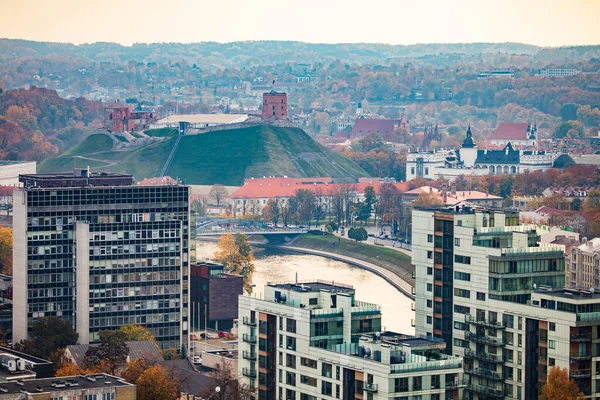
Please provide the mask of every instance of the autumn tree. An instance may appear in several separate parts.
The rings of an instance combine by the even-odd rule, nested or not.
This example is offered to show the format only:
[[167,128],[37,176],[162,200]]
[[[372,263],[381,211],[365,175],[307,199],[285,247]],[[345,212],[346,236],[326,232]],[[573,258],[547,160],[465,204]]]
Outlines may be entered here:
[[383,183],[379,189],[379,198],[378,211],[380,215],[379,217],[382,222],[392,225],[392,228],[395,233],[398,230],[403,216],[402,195],[396,186],[392,183]]
[[69,345],[73,345],[77,343],[78,335],[75,331],[71,322],[52,316],[38,319],[33,323],[30,335],[30,339],[24,340],[16,344],[15,348],[20,351],[45,359],[49,358],[51,354],[61,348],[65,348]]
[[8,275],[12,275],[12,266],[13,244],[13,232],[12,228],[8,227],[0,227],[0,265],[2,273]]
[[247,236],[243,234],[227,234],[221,236],[217,246],[218,248],[214,255],[217,260],[225,266],[225,272],[243,276],[244,286],[247,292],[251,293],[251,283],[254,270],[254,265],[252,262],[254,258]]
[[128,362],[123,370],[120,375],[124,380],[130,383],[135,384],[139,377],[152,365],[148,361],[141,357]]
[[554,365],[550,370],[547,383],[543,387],[538,400],[581,400],[586,399],[584,395],[579,389],[574,380],[570,379],[567,369],[562,369]]
[[87,372],[86,371],[86,370],[81,368],[77,366],[71,362],[68,362],[59,368],[55,370],[55,376],[58,377],[75,376],[80,375]]
[[219,184],[214,184],[209,193],[209,197],[213,199],[218,207],[220,205],[225,199],[229,197],[229,193],[225,187]]
[[199,197],[192,201],[190,205],[190,209],[195,212],[199,216],[204,216],[207,214],[206,209],[206,205],[203,199]]
[[430,207],[443,206],[444,202],[442,196],[438,193],[433,190],[428,191],[424,191],[420,193],[418,197],[414,200],[413,205],[416,207]]
[[278,203],[276,199],[269,198],[262,211],[264,221],[271,222],[276,225],[279,221],[280,217],[280,208]]
[[313,215],[316,202],[313,191],[309,189],[298,189],[295,194],[296,201],[298,205],[297,209],[298,219],[299,221],[310,225],[310,221]]
[[[221,364],[220,362],[208,375],[208,381],[205,386],[204,390],[199,393],[202,398],[208,399],[215,396],[215,393],[218,393],[218,400],[249,400],[254,398],[254,391],[250,386],[243,383],[238,380],[233,372],[231,363],[225,361]],[[219,391],[215,390],[218,386]]]
[[120,326],[119,330],[124,334],[125,341],[154,341],[156,340],[152,333],[146,328],[140,325],[129,324],[129,325]]
[[135,382],[136,386],[137,386],[136,395],[137,400],[145,400],[149,399],[158,400],[175,400],[178,396],[179,389],[177,379],[173,378],[161,365],[155,365],[150,367],[143,372],[141,374]]

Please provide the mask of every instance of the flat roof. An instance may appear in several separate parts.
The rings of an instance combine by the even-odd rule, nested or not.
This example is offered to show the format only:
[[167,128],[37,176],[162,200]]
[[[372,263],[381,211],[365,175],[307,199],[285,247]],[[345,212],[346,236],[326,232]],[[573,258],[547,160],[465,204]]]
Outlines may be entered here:
[[300,292],[317,292],[324,291],[348,293],[355,293],[353,286],[348,285],[335,282],[330,282],[318,280],[319,281],[313,281],[293,283],[274,283],[268,282],[266,286],[277,288],[293,291]]
[[544,296],[545,295],[549,296],[553,296],[570,299],[600,299],[600,289],[592,289],[594,288],[586,289],[577,288],[571,289],[567,288],[555,289],[548,289],[543,287],[535,290],[536,295]]
[[166,124],[183,122],[192,123],[222,124],[227,124],[246,121],[249,116],[246,114],[186,114],[182,115],[174,115],[158,120],[155,124]]
[[103,374],[93,374],[95,375],[80,376],[58,377],[9,382],[0,383],[0,396],[3,394],[19,394],[23,393],[32,394],[36,394],[54,392],[62,392],[72,390],[90,389],[103,387],[126,386],[135,386],[114,376]]

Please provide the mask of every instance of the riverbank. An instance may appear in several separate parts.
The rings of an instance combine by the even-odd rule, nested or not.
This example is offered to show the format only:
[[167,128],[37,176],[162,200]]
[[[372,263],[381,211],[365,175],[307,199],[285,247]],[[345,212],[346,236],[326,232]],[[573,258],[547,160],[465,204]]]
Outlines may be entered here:
[[[350,240],[329,235],[325,236],[311,235],[307,234],[299,237],[288,244],[277,245],[264,242],[251,241],[252,246],[276,249],[292,252],[316,255],[344,262],[372,272],[384,279],[398,290],[408,297],[414,300],[412,289],[414,282],[412,273],[413,267],[409,256],[394,249],[354,242]],[[213,242],[219,241],[217,237],[203,237],[199,239]]]
[[411,262],[411,257],[395,249],[356,242],[346,239],[330,235],[325,236],[305,234],[292,241],[289,246],[301,248],[310,249],[346,256],[377,265],[395,274],[409,285],[414,286],[414,277],[413,279],[414,268]]

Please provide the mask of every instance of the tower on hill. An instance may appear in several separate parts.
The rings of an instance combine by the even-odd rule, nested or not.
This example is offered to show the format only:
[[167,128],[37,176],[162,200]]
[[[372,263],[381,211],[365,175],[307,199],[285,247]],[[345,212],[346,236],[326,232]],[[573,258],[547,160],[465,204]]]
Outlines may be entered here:
[[269,92],[263,94],[262,117],[263,120],[271,119],[282,120],[287,119],[288,115],[287,104],[287,94],[283,92],[276,92],[274,89]]

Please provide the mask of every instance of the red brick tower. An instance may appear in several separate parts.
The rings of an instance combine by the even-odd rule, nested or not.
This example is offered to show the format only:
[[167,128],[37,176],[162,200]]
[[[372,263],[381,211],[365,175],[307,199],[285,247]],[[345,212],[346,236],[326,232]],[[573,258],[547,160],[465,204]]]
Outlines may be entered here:
[[263,120],[270,119],[282,120],[287,119],[288,115],[287,104],[287,93],[280,93],[273,90],[271,92],[263,94],[262,117]]

